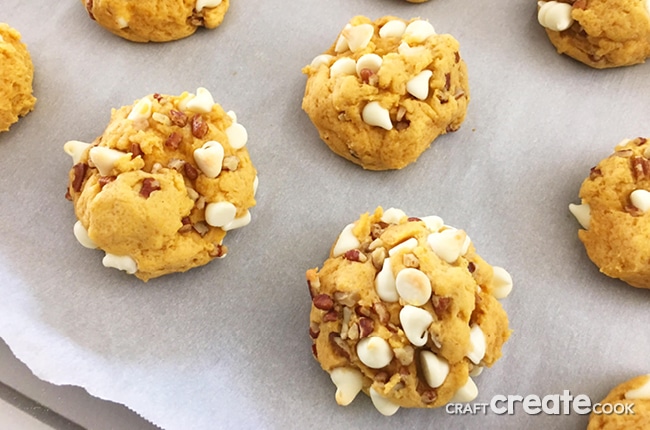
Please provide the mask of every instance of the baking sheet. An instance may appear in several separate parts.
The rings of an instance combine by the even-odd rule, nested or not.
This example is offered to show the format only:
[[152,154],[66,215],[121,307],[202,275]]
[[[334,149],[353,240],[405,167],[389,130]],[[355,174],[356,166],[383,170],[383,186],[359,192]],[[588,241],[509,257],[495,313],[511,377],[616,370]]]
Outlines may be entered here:
[[[79,385],[98,397],[122,403],[162,428],[390,428],[405,423],[411,428],[522,428],[524,424],[552,428],[585,428],[587,415],[525,415],[520,408],[515,415],[450,415],[443,410],[401,410],[391,418],[381,416],[363,394],[346,408],[337,406],[329,377],[312,358],[308,327],[309,298],[303,272],[322,263],[341,227],[377,206],[403,208],[409,215],[440,215],[447,223],[466,230],[487,262],[508,268],[516,283],[512,295],[503,301],[514,331],[501,360],[476,379],[481,403],[497,395],[587,394],[596,402],[621,381],[649,371],[650,342],[645,328],[650,326],[649,293],[601,276],[588,259],[576,235],[578,226],[567,210],[590,168],[624,138],[649,135],[647,116],[650,85],[647,65],[597,72],[554,52],[535,16],[535,2],[439,0],[417,5],[397,0],[331,0],[326,2],[266,0],[233,1],[223,24],[214,31],[200,31],[185,40],[162,44],[134,44],[109,34],[90,20],[79,1],[3,0],[0,19],[18,29],[29,47],[35,67],[36,109],[0,136],[0,335],[37,376],[52,383]],[[251,225],[228,234],[229,257],[189,272],[144,282],[101,266],[102,252],[83,249],[72,236],[73,209],[64,196],[70,160],[61,148],[68,139],[91,141],[106,126],[111,110],[154,92],[176,94],[205,85],[226,110],[234,110],[249,132],[249,150],[261,180]],[[328,47],[349,18],[360,13],[374,19],[384,15],[428,18],[439,33],[452,33],[461,43],[461,53],[468,65],[472,98],[465,123],[458,132],[441,137],[417,162],[400,171],[368,172],[334,155],[326,148],[300,106],[305,80],[300,69]]]

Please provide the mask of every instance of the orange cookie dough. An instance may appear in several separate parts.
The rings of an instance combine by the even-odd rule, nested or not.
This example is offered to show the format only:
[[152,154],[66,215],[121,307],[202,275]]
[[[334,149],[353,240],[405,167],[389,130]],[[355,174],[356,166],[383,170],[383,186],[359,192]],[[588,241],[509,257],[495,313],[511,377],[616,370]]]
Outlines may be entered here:
[[126,39],[136,42],[164,42],[184,38],[193,34],[199,26],[212,29],[221,24],[229,6],[229,0],[140,0],[136,1],[122,0],[80,0],[85,6],[91,19],[95,20],[98,24],[115,34]]
[[465,232],[446,225],[438,216],[409,217],[400,209],[378,209],[372,214],[365,214],[342,230],[321,269],[309,269],[306,274],[312,301],[309,332],[313,343],[313,355],[331,378],[336,387],[336,402],[341,405],[349,405],[361,390],[369,395],[376,408],[384,415],[392,415],[401,407],[436,408],[451,402],[470,402],[479,394],[473,378],[479,375],[484,367],[490,367],[501,357],[503,345],[510,335],[507,315],[497,299],[506,297],[512,289],[512,278],[503,268],[491,266],[476,254],[474,246]]
[[399,169],[415,161],[439,135],[457,130],[464,120],[469,99],[469,89],[466,65],[459,54],[459,44],[451,35],[438,35],[429,22],[418,19],[404,20],[389,16],[374,21],[358,15],[347,24],[332,47],[314,59],[303,71],[308,77],[302,107],[318,130],[321,138],[335,153],[367,169],[374,170]]
[[32,111],[37,100],[32,94],[32,87],[34,71],[33,64],[26,46],[21,40],[20,33],[5,23],[0,23],[0,132],[9,130],[9,127],[21,117]]
[[144,280],[175,272],[182,272],[225,256],[227,251],[222,242],[228,231],[245,226],[251,221],[250,208],[255,205],[254,197],[257,186],[257,175],[246,148],[248,134],[233,112],[224,112],[205,88],[199,88],[195,94],[185,93],[179,96],[152,94],[112,112],[111,119],[103,134],[90,143],[69,140],[63,148],[73,159],[73,167],[69,173],[68,197],[73,203],[78,220],[74,226],[74,235],[83,246],[102,249],[105,253],[103,265],[123,270]]
[[[587,430],[646,430],[650,428],[650,375],[643,375],[632,379],[621,384],[614,388],[600,403],[603,405],[608,404],[613,405],[632,405],[633,414],[628,413],[616,414],[591,414]],[[617,407],[624,410],[621,406]]]
[[559,1],[538,1],[538,21],[544,27],[551,42],[560,54],[565,54],[581,62],[598,69],[632,65],[644,62],[650,55],[650,4],[644,0],[563,0]]
[[583,182],[579,192],[582,204],[572,204],[568,207],[583,227],[578,233],[589,257],[605,275],[622,280],[633,286],[641,288],[650,288],[650,245],[647,239],[650,235],[650,144],[646,138],[637,138],[632,140],[625,140],[616,147],[614,153],[597,164]]

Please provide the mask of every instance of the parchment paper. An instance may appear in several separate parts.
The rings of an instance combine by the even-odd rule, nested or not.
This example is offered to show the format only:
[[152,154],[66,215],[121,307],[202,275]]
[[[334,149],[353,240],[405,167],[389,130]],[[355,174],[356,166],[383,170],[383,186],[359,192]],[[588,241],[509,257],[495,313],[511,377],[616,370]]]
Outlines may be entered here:
[[[649,372],[650,293],[602,276],[588,259],[577,237],[578,224],[567,211],[588,171],[623,138],[650,135],[648,124],[649,65],[597,72],[556,53],[536,20],[535,1],[432,0],[419,5],[397,0],[234,0],[222,26],[170,44],[136,44],[115,37],[92,22],[79,1],[2,0],[0,19],[18,29],[29,47],[35,67],[36,109],[0,137],[0,335],[37,376],[52,383],[79,385],[98,397],[122,403],[165,429],[240,428],[482,428],[585,428],[588,416],[575,414],[526,416],[520,407],[515,415],[450,416],[443,410],[401,410],[391,418],[382,417],[363,394],[347,408],[337,406],[329,377],[312,358],[308,328],[309,296],[304,278],[305,270],[322,264],[334,239],[345,225],[376,206],[399,207],[412,215],[439,215],[450,225],[465,229],[486,261],[508,268],[516,282],[512,295],[503,302],[514,331],[501,360],[476,379],[481,403],[497,395],[588,394],[596,402],[621,381]],[[91,141],[107,124],[111,110],[154,92],[176,94],[205,85],[226,110],[234,110],[249,132],[249,150],[261,180],[250,226],[227,234],[228,257],[187,273],[144,282],[101,265],[102,252],[83,249],[72,235],[73,209],[64,196],[70,159],[61,148],[68,139]],[[416,162],[401,171],[368,172],[332,154],[300,108],[305,80],[300,69],[327,48],[353,15],[428,18],[439,32],[455,35],[469,69],[472,98],[465,123],[458,132],[441,137]]]

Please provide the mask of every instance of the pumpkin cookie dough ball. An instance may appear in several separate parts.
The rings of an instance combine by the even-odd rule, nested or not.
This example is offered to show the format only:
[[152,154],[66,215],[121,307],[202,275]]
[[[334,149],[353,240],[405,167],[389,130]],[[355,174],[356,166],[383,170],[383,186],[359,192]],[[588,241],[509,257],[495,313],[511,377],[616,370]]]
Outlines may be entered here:
[[[650,428],[650,375],[644,375],[632,379],[621,384],[614,388],[599,404],[604,405],[603,411],[610,407],[605,405],[611,405],[619,410],[626,411],[627,413],[623,413],[597,414],[592,411],[587,430],[645,430]],[[626,407],[632,409],[634,413],[629,413]]]
[[477,396],[478,390],[473,378],[500,358],[502,346],[509,336],[508,317],[497,299],[508,295],[512,287],[512,278],[503,268],[491,266],[476,254],[474,246],[465,232],[445,225],[439,217],[408,218],[400,209],[377,209],[373,215],[365,214],[342,230],[322,268],[308,270],[306,275],[312,299],[309,330],[313,343],[313,354],[336,386],[336,403],[347,406],[363,389],[381,414],[392,415],[401,407],[436,408],[451,402],[470,402]]
[[538,1],[538,21],[544,27],[551,42],[560,54],[565,54],[585,64],[598,69],[632,65],[644,62],[650,54],[650,26],[649,3],[644,0],[564,0],[560,1]]
[[194,33],[198,27],[213,29],[221,24],[229,6],[229,0],[140,0],[136,1],[122,0],[80,0],[85,6],[91,19],[95,20],[98,24],[115,34],[126,39],[136,42],[164,42],[184,38]]
[[605,275],[622,280],[633,286],[641,288],[650,288],[650,245],[647,239],[650,235],[650,144],[646,138],[638,138],[633,140],[625,140],[616,147],[614,152],[591,169],[589,177],[584,180],[579,192],[581,204],[572,204],[568,207],[583,227],[578,234],[586,249],[588,256]]
[[32,86],[34,70],[29,53],[25,44],[21,42],[21,34],[6,24],[0,22],[0,132],[9,130],[9,127],[21,117],[33,110],[36,100],[32,94]]
[[374,21],[358,15],[347,24],[332,47],[323,54],[317,56],[303,71],[308,77],[302,106],[318,130],[323,141],[337,154],[367,169],[374,170],[399,169],[416,160],[435,138],[450,131],[456,131],[464,120],[469,99],[469,90],[466,66],[459,53],[459,44],[451,35],[437,35],[429,22],[418,19],[406,20],[388,16]]
[[74,234],[81,244],[89,248],[99,248],[105,252],[103,265],[123,270],[145,281],[168,273],[185,271],[226,255],[227,249],[222,243],[227,232],[247,225],[251,219],[249,208],[255,205],[254,195],[257,185],[257,176],[246,149],[247,133],[232,112],[225,113],[205,88],[198,88],[196,95],[187,93],[177,96],[152,94],[112,112],[111,120],[104,132],[92,144],[76,141],[67,142],[63,148],[74,160],[69,174],[68,197],[72,201],[78,221],[74,226]]

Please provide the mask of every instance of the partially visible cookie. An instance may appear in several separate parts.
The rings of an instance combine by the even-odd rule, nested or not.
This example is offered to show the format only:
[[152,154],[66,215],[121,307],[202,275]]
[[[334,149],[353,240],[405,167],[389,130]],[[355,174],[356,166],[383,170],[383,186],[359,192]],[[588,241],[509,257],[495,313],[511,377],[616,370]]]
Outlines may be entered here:
[[644,62],[650,55],[650,4],[644,0],[562,0],[558,1],[538,1],[538,21],[544,27],[551,42],[560,54],[565,54],[581,62],[598,69],[632,65]]
[[302,107],[318,130],[321,138],[335,153],[367,169],[374,170],[399,169],[415,161],[439,135],[457,130],[464,120],[469,99],[469,89],[466,65],[460,55],[458,43],[451,35],[438,35],[429,22],[418,19],[405,20],[389,16],[374,21],[358,15],[347,24],[334,44],[324,53],[318,56],[302,70],[308,76]]
[[407,217],[403,211],[394,208],[384,211],[379,207],[373,214],[365,214],[344,228],[332,247],[328,258],[320,269],[309,269],[306,274],[312,302],[309,332],[312,339],[312,353],[323,369],[328,372],[337,389],[335,397],[339,405],[349,405],[361,390],[369,395],[376,408],[384,415],[393,415],[400,407],[434,408],[453,402],[470,402],[479,394],[473,378],[479,375],[484,367],[491,367],[502,355],[502,346],[510,335],[507,315],[497,299],[507,296],[512,288],[512,278],[503,268],[491,266],[478,256],[466,232],[445,225],[439,217]]
[[73,203],[78,220],[74,227],[75,236],[81,244],[89,248],[99,248],[105,252],[103,265],[123,270],[144,280],[175,272],[182,272],[225,256],[228,249],[222,243],[228,231],[247,225],[251,219],[249,209],[254,206],[257,175],[246,148],[247,132],[232,112],[225,113],[205,88],[198,88],[196,95],[187,93],[177,96],[155,94],[144,97],[132,105],[113,110],[110,121],[103,134],[90,143],[70,141],[63,148],[73,158],[73,167],[69,173],[68,197]]
[[9,130],[9,127],[21,117],[32,111],[37,100],[32,94],[32,89],[34,70],[30,55],[25,44],[21,42],[21,36],[19,32],[5,23],[0,23],[0,66],[0,132]]
[[184,38],[193,34],[199,26],[212,29],[221,24],[229,6],[229,0],[140,0],[136,1],[120,0],[80,0],[85,6],[90,17],[103,27],[115,34],[128,40],[136,42],[164,42]]
[[[636,377],[617,386],[600,402],[600,410],[602,413],[591,412],[590,418],[587,430],[646,430],[650,428],[650,374]],[[611,410],[618,413],[606,413]]]
[[633,286],[641,288],[650,288],[650,221],[650,142],[645,138],[637,138],[632,140],[625,140],[618,145],[612,154],[598,163],[583,182],[579,192],[581,203],[568,206],[583,227],[578,233],[589,257],[605,275],[622,280]]

